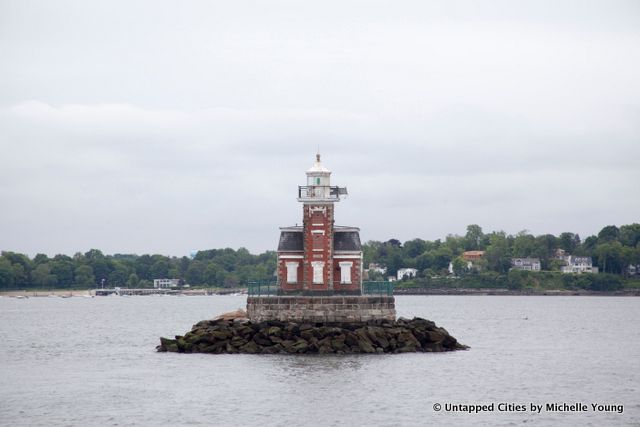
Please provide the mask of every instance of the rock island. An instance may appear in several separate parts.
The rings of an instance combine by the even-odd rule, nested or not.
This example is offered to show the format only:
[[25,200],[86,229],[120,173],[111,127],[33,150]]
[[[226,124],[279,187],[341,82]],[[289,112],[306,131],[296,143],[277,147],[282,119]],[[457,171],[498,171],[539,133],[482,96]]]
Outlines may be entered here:
[[320,154],[316,154],[316,162],[306,173],[307,181],[305,186],[299,186],[297,200],[303,204],[303,220],[301,226],[282,227],[278,246],[277,279],[275,283],[258,282],[250,284],[246,312],[240,311],[197,323],[190,332],[172,339],[162,338],[158,351],[221,353],[339,353],[385,353],[449,351],[468,348],[461,344],[444,329],[438,327],[431,321],[419,318],[397,320],[392,284],[388,282],[362,282],[363,256],[358,227],[334,225],[334,206],[348,193],[345,187],[331,186],[330,179],[331,171],[321,164]]

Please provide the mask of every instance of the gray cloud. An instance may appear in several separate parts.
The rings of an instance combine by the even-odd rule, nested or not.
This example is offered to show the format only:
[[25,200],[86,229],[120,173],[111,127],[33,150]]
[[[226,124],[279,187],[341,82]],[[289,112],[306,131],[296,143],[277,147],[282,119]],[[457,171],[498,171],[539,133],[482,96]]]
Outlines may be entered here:
[[351,195],[338,205],[337,222],[361,226],[363,239],[442,238],[448,233],[464,233],[467,224],[479,223],[487,230],[596,233],[603,225],[637,222],[640,211],[638,156],[640,152],[639,9],[636,2],[617,2],[601,6],[579,2],[482,2],[401,2],[392,9],[384,2],[323,3],[322,7],[289,3],[220,5],[193,2],[176,9],[174,3],[25,3],[0,5],[0,78],[7,88],[0,93],[0,249],[28,252],[70,253],[96,246],[108,252],[156,252],[180,255],[195,249],[244,246],[256,252],[276,247],[278,226],[300,222],[300,208],[294,197],[319,145],[336,185],[348,185]]

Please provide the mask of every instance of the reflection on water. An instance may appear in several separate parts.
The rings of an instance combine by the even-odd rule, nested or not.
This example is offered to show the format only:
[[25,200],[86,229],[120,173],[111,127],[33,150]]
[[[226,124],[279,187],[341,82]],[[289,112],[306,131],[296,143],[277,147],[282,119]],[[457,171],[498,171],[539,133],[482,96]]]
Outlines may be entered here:
[[[556,297],[403,296],[397,298],[398,315],[409,317],[418,316],[433,320],[471,347],[471,351],[433,354],[292,356],[288,355],[219,355],[155,353],[158,337],[185,333],[196,322],[245,305],[244,297],[132,298],[60,298],[0,299],[0,423],[6,425],[249,425],[392,425],[512,425],[524,423],[591,425],[640,424],[640,406],[636,398],[640,378],[640,298]],[[479,414],[435,413],[434,403],[565,402],[624,404],[624,413],[541,414],[521,413]]]
[[[289,375],[303,377],[325,373],[337,372],[344,373],[350,371],[354,371],[362,368],[362,363],[361,359],[368,356],[366,355],[303,355],[299,356],[283,355],[276,355],[274,358],[274,368],[285,372]],[[369,355],[369,357],[375,357],[379,355]]]

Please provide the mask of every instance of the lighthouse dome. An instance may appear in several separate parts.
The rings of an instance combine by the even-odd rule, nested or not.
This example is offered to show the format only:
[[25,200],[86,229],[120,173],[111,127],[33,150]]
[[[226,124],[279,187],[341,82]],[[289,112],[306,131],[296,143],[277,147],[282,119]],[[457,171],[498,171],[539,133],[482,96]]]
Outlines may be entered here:
[[316,160],[311,168],[306,171],[307,174],[329,174],[332,172],[324,166],[321,162],[320,158],[320,154],[316,154]]

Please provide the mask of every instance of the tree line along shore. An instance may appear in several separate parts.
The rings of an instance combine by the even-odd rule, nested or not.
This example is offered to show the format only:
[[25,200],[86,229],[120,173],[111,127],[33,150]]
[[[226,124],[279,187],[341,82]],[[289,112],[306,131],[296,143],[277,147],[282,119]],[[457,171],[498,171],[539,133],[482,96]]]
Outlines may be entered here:
[[[373,271],[368,272],[369,280],[386,280],[387,275],[395,275],[400,268],[415,268],[416,276],[396,282],[395,286],[398,291],[402,289],[507,289],[513,291],[579,290],[602,292],[640,289],[640,223],[619,226],[607,225],[598,234],[582,239],[577,233],[565,232],[557,236],[549,234],[535,236],[524,231],[513,235],[500,231],[485,233],[479,225],[468,225],[466,235],[451,235],[432,241],[417,238],[403,242],[396,239],[385,241],[369,241],[363,244],[364,265],[376,264],[385,268],[385,276]],[[194,287],[235,289],[245,287],[249,282],[259,280],[267,281],[274,280],[277,256],[274,250],[255,255],[244,248],[237,249],[225,248],[198,251],[193,257],[182,256],[121,254],[105,255],[98,248],[70,255],[59,254],[52,257],[40,253],[33,257],[10,251],[2,251],[0,257],[0,291],[31,290],[77,290],[107,287],[152,288],[154,279],[173,278]],[[599,270],[597,274],[568,274],[560,272],[562,261],[555,256],[558,250],[577,256],[590,257]],[[521,271],[512,269],[512,259],[534,257],[540,261],[541,271]],[[484,256],[469,269],[462,255],[467,251],[484,251]]]

